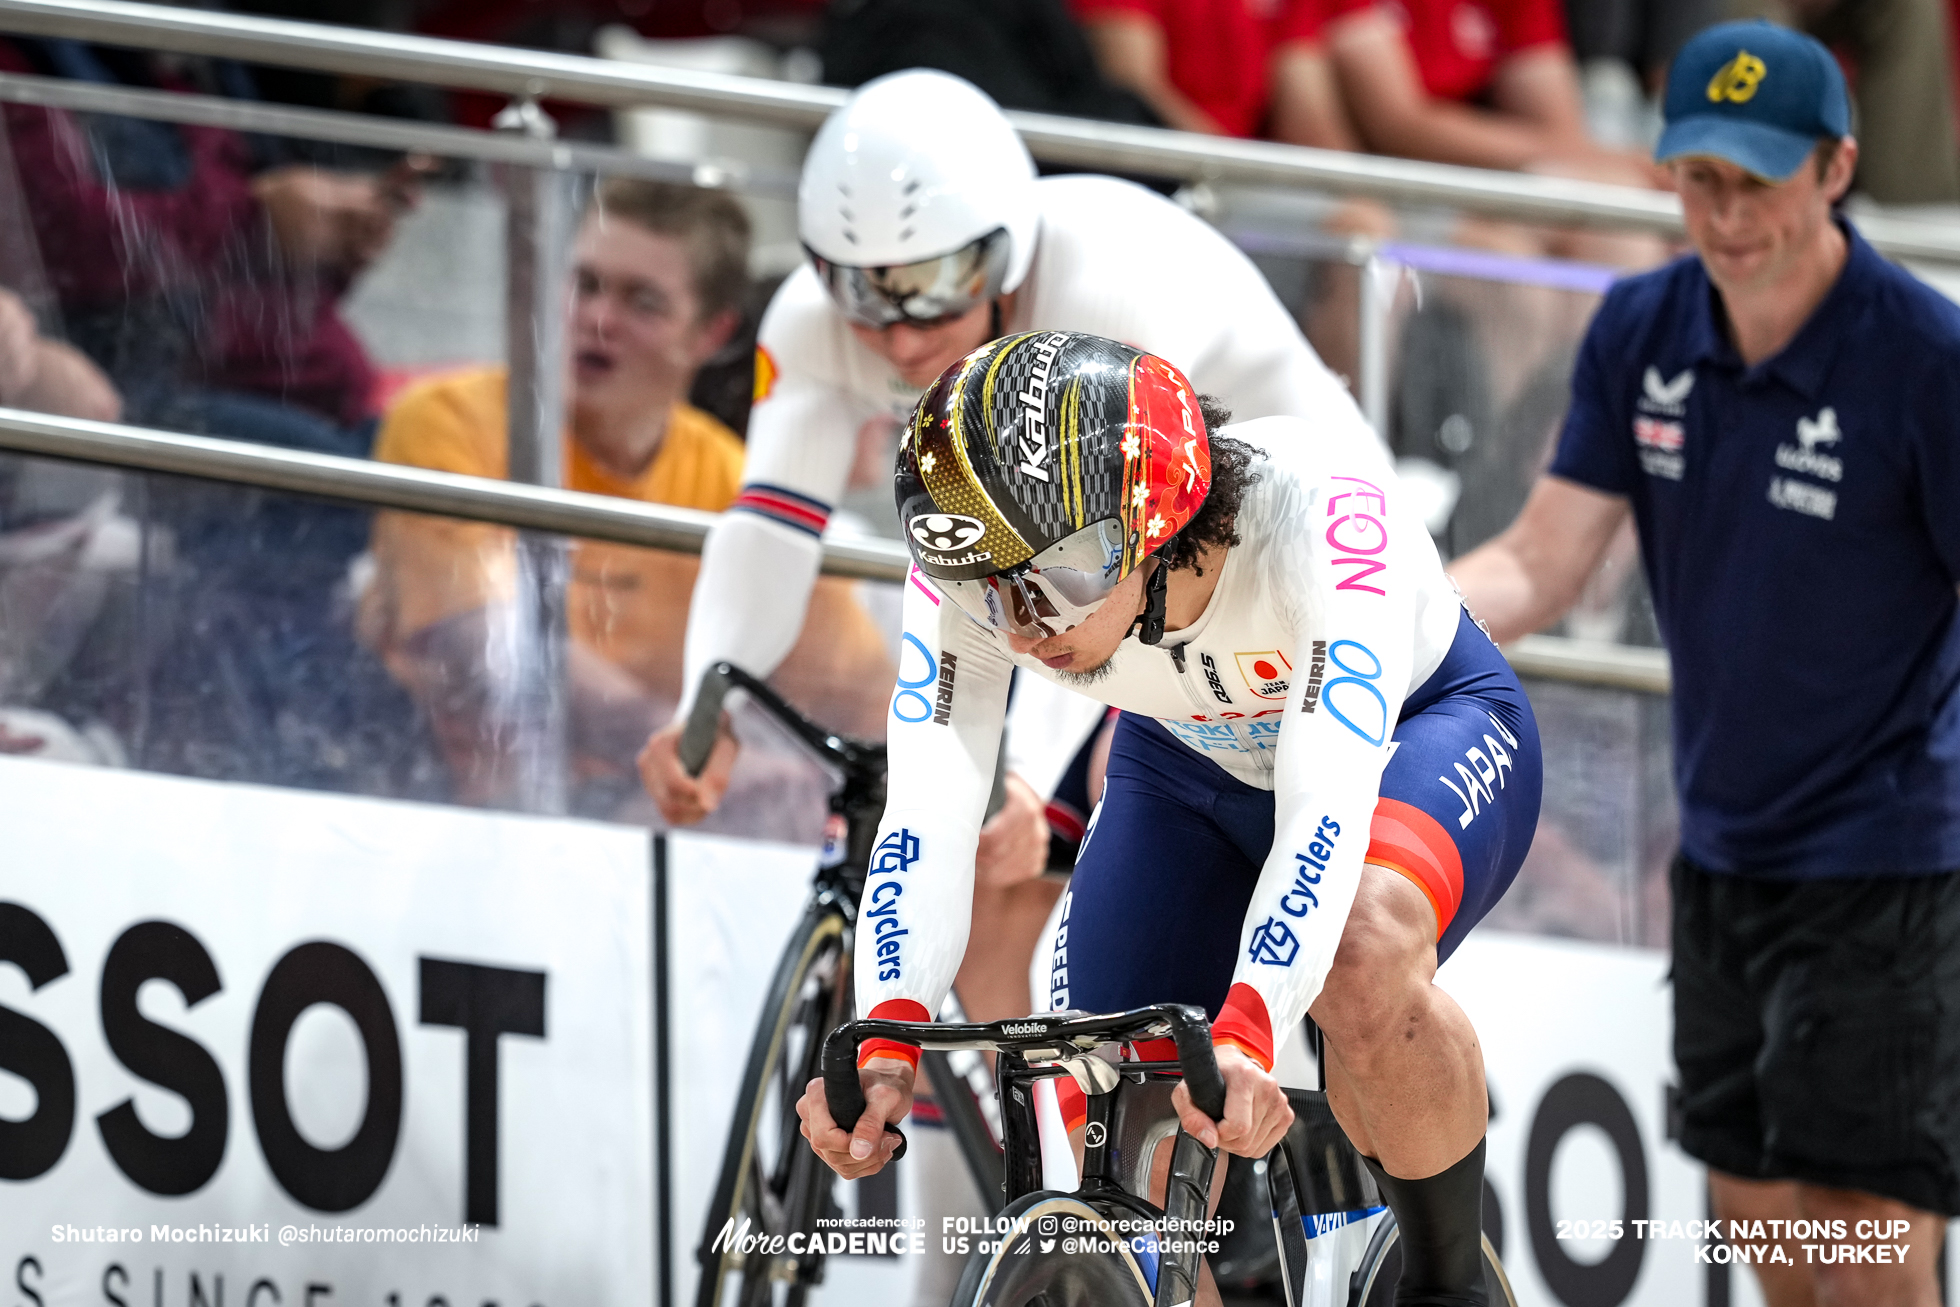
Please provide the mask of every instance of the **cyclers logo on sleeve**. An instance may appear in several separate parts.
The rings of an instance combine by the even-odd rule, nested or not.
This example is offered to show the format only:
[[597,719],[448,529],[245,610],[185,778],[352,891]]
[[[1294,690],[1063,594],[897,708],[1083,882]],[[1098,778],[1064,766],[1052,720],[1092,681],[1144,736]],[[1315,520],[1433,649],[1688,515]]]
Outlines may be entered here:
[[1356,735],[1378,748],[1385,743],[1391,723],[1385,697],[1376,683],[1384,672],[1381,660],[1367,647],[1349,638],[1332,641],[1327,651],[1328,658],[1343,675],[1327,681],[1322,688],[1321,700],[1335,718]]
[[1030,377],[1016,398],[1024,411],[1019,439],[1021,459],[1018,467],[1024,474],[1046,483],[1050,478],[1044,465],[1050,453],[1046,423],[1046,391],[1051,371],[1059,350],[1069,340],[1065,334],[1051,334],[1035,346],[1036,360]]
[[908,872],[919,857],[920,841],[908,828],[900,828],[886,836],[878,845],[873,856],[870,874],[875,875]]
[[1264,923],[1255,928],[1248,951],[1249,958],[1255,963],[1289,968],[1299,954],[1299,941],[1291,927],[1270,916]]
[[1301,919],[1319,904],[1312,887],[1319,884],[1340,832],[1340,825],[1329,816],[1323,816],[1306,851],[1294,854],[1298,866],[1292,888],[1280,901],[1281,910],[1289,916]]
[[[897,879],[879,880],[866,894],[864,917],[871,926],[876,944],[879,982],[900,979],[902,970],[901,940],[910,933],[900,923],[898,904],[904,892],[904,883]],[[870,870],[872,877],[908,871],[919,858],[920,840],[907,828],[901,828],[886,836],[877,846]]]

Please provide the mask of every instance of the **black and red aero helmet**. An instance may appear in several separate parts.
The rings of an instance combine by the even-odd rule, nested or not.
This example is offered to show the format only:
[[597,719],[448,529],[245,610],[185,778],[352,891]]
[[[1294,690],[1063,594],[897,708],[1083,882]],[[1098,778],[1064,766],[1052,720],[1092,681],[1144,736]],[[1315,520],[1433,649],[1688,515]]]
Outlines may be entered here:
[[897,459],[895,491],[902,529],[918,569],[979,622],[1025,635],[1055,635],[1082,620],[1112,588],[1196,515],[1211,487],[1209,442],[1197,395],[1181,371],[1165,360],[1119,342],[1078,332],[1032,332],[1003,338],[980,348],[942,374],[917,405]]

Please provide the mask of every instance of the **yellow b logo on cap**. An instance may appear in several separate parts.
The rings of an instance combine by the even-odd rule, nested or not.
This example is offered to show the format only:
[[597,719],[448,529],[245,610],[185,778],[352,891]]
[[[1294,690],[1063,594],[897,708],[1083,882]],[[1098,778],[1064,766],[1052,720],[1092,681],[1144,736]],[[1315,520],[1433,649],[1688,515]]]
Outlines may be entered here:
[[1708,84],[1707,95],[1709,100],[1718,103],[1725,100],[1736,103],[1744,103],[1752,98],[1767,71],[1763,60],[1743,50],[1717,72]]

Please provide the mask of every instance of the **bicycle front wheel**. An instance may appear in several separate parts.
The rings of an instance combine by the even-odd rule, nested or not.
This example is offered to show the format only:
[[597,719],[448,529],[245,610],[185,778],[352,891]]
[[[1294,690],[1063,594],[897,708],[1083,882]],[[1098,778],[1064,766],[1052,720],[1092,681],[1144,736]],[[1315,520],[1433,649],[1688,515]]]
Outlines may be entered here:
[[[1376,1230],[1350,1280],[1349,1307],[1393,1307],[1396,1282],[1400,1277],[1402,1260],[1398,1229],[1392,1212],[1387,1214]],[[1482,1237],[1484,1281],[1490,1307],[1518,1307],[1506,1273],[1489,1238]]]
[[766,1253],[775,1236],[816,1230],[816,1218],[834,1210],[833,1177],[801,1137],[795,1103],[818,1068],[824,1037],[846,1018],[850,994],[845,920],[836,905],[819,901],[811,903],[784,951],[762,1007],[698,1253],[701,1269],[696,1307],[800,1307],[821,1269],[822,1254]]
[[[1011,1223],[1011,1230],[971,1254],[951,1307],[1151,1307],[1156,1257],[1134,1249],[1121,1233],[1097,1236],[1089,1250],[1082,1251],[1072,1230],[1095,1231],[1104,1225],[1106,1214],[1071,1194],[1044,1191],[1026,1195],[1007,1206],[996,1220]],[[1125,1210],[1119,1215],[1134,1220],[1134,1214]]]

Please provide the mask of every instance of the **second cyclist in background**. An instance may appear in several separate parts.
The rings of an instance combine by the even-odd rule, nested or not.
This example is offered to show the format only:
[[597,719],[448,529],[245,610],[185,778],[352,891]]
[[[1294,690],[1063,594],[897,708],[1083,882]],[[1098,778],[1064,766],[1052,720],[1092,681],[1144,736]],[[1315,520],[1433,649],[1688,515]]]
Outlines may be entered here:
[[[1245,417],[1281,414],[1346,423],[1356,410],[1250,261],[1210,226],[1165,199],[1127,182],[1089,175],[1040,179],[1014,129],[984,93],[948,74],[919,70],[888,76],[863,86],[820,130],[805,163],[799,200],[799,231],[810,261],[785,281],[762,322],[743,491],[706,542],[686,640],[686,686],[721,658],[760,676],[772,673],[796,640],[820,561],[822,530],[843,493],[861,446],[901,427],[927,385],[961,356],[1006,332],[1039,329],[1085,331],[1131,342],[1169,359]],[[1082,738],[1102,717],[1094,704],[1038,686],[1018,688],[1015,715],[1043,728],[1011,731],[1008,818],[1041,812]],[[686,702],[671,727],[654,735],[640,761],[647,787],[671,822],[697,821],[718,805],[736,746],[730,737],[698,782],[684,775],[674,754]],[[1021,976],[1043,909],[996,944],[1002,975]],[[975,1020],[1015,1014],[976,1001],[962,984]],[[982,847],[983,868],[995,851],[1002,819]],[[1040,860],[1022,859],[1021,876],[1039,873]],[[1018,843],[1045,854],[1046,836]]]

